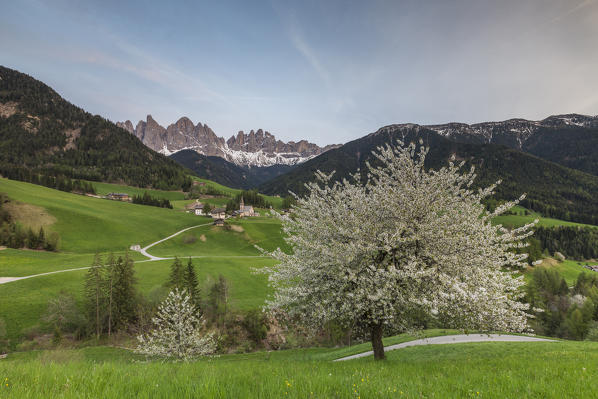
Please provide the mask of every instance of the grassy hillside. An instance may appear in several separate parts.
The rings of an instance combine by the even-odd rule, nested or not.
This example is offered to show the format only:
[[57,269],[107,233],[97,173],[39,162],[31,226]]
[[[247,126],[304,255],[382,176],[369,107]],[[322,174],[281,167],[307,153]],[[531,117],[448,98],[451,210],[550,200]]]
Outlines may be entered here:
[[[194,177],[193,176],[193,180],[204,183],[206,189],[211,189],[216,192],[221,193],[226,196],[230,197],[234,197],[239,194],[242,190],[228,187],[210,180]],[[280,209],[282,205],[283,198],[279,196],[275,195],[263,195],[266,200],[275,208]],[[209,198],[208,201],[212,201]]]
[[2,175],[23,181],[35,181],[39,175],[60,176],[97,181],[124,182],[130,185],[167,189],[180,189],[190,184],[189,172],[174,161],[150,149],[134,136],[106,119],[88,113],[65,100],[51,88],[27,75],[11,69],[0,66],[0,103],[6,104],[7,112],[0,115],[0,170]]
[[198,224],[197,216],[173,210],[94,198],[63,192],[31,184],[0,178],[0,192],[5,193],[12,199],[44,208],[57,221],[48,228],[59,233],[61,237],[61,250],[66,252],[87,253],[114,251],[123,251],[133,244],[148,244],[183,228]]
[[[121,256],[131,244],[146,245],[168,236],[184,228],[212,222],[209,218],[197,216],[180,211],[100,199],[62,192],[31,184],[4,179],[0,179],[0,190],[16,200],[39,207],[56,220],[46,228],[60,233],[62,240],[62,250],[58,253],[23,250],[5,249],[0,252],[0,277],[17,277],[89,266],[96,251],[105,254],[112,251]],[[201,256],[193,261],[197,267],[201,286],[216,280],[221,273],[230,283],[230,305],[233,310],[257,309],[263,304],[268,291],[265,276],[253,274],[252,269],[274,264],[272,259],[262,257],[254,245],[259,244],[269,249],[284,245],[280,233],[280,224],[276,219],[263,217],[231,221],[236,227],[229,228],[206,226],[191,230],[152,248],[150,253],[160,256]],[[85,271],[71,271],[22,280],[0,285],[0,316],[6,322],[9,338],[16,338],[38,323],[50,299],[65,291],[81,299]],[[166,282],[172,260],[154,262],[138,262],[135,267],[139,289],[144,295]],[[130,252],[133,259],[140,261],[147,258],[136,252]],[[115,186],[103,185],[111,191]]]
[[[61,291],[72,293],[79,301],[82,297],[85,270],[67,272],[32,278],[0,285],[0,315],[6,323],[8,336],[13,339],[19,337],[27,330],[39,324],[40,318],[45,311],[49,300],[56,297]],[[215,281],[221,273],[228,281],[230,286],[230,305],[232,309],[237,310],[257,309],[262,306],[269,291],[266,282],[266,276],[253,274],[253,268],[269,265],[273,265],[273,260],[264,258],[207,257],[194,260],[203,294],[207,295],[206,285],[210,281]],[[168,278],[172,261],[144,262],[135,264],[135,273],[138,280],[138,288],[142,293],[147,294],[155,288],[163,285]],[[78,263],[79,267],[91,264],[90,258],[88,262]]]
[[593,225],[573,222],[552,218],[544,217],[540,214],[536,212],[530,211],[520,206],[517,206],[512,209],[513,214],[500,216],[494,219],[494,223],[499,223],[508,228],[519,227],[531,223],[538,218],[538,227],[553,227],[562,226],[585,227],[598,227]]
[[199,154],[195,151],[191,150],[181,150],[169,157],[188,169],[193,171],[200,177],[216,181],[229,187],[248,189],[252,189],[273,178],[282,175],[290,170],[295,166],[285,165],[274,165],[267,167],[242,167],[216,156],[207,156]]
[[154,190],[115,184],[96,182],[91,182],[95,189],[98,195],[105,195],[109,193],[126,193],[130,196],[139,195],[143,195],[146,191],[153,197],[163,199],[167,199],[171,201],[178,200],[182,200],[186,197],[182,191],[174,191]]
[[285,248],[285,244],[280,231],[281,225],[277,219],[264,217],[250,218],[238,220],[228,220],[226,227],[207,226],[191,230],[172,239],[152,247],[152,254],[163,257],[170,257],[175,255],[184,256],[217,256],[222,255],[257,256],[261,254],[254,246],[257,245],[268,250],[273,250],[278,247]]
[[391,351],[386,362],[375,362],[370,359],[336,363],[328,361],[338,356],[339,349],[320,348],[228,356],[189,363],[147,363],[135,361],[135,357],[123,350],[112,348],[88,348],[79,350],[34,352],[11,355],[0,363],[0,375],[3,381],[2,394],[23,398],[128,397],[132,396],[161,398],[178,397],[234,398],[249,397],[274,398],[288,397],[297,398],[469,398],[595,398],[594,382],[598,376],[598,342],[565,342],[535,343],[486,343],[420,346]]

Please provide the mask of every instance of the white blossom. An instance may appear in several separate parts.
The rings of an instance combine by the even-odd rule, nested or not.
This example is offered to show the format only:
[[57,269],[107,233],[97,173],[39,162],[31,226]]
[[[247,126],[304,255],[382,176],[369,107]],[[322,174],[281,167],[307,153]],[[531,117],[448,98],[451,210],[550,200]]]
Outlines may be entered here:
[[495,185],[479,190],[471,189],[475,176],[473,168],[462,174],[463,163],[457,165],[452,162],[440,170],[425,170],[424,163],[428,149],[414,144],[398,147],[380,147],[375,155],[380,167],[369,166],[365,184],[359,174],[336,183],[331,182],[331,176],[317,171],[317,182],[308,184],[309,196],[298,199],[291,216],[277,214],[282,221],[285,238],[293,250],[289,255],[279,249],[270,254],[280,262],[276,266],[265,269],[276,292],[265,306],[271,310],[280,310],[309,326],[317,328],[332,320],[351,326],[368,329],[381,324],[397,329],[417,328],[417,315],[424,314],[447,327],[488,331],[526,331],[529,306],[521,302],[523,279],[516,269],[525,266],[526,254],[517,254],[511,249],[525,247],[524,239],[530,235],[533,223],[510,231],[499,225],[492,225],[491,220],[520,202],[524,197],[500,206],[490,215],[481,201],[494,193]]
[[152,320],[155,327],[148,335],[138,335],[138,346],[136,350],[138,353],[155,356],[185,360],[214,353],[216,346],[213,333],[202,334],[203,320],[197,316],[197,310],[185,290],[180,291],[176,287],[160,305],[157,314]]

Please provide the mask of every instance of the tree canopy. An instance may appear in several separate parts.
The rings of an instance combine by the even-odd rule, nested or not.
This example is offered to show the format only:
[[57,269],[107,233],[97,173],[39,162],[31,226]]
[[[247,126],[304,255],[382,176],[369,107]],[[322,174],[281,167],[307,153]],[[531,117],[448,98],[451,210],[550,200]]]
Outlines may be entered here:
[[312,327],[320,327],[330,321],[369,332],[376,359],[384,358],[382,339],[384,329],[401,330],[418,328],[422,313],[444,327],[482,330],[521,331],[527,329],[528,305],[521,302],[523,280],[510,268],[524,267],[527,254],[514,250],[524,246],[533,224],[509,231],[501,226],[492,226],[490,219],[508,210],[523,198],[500,205],[492,214],[486,211],[482,201],[493,193],[496,185],[476,190],[470,189],[475,179],[474,168],[462,174],[463,164],[452,163],[438,170],[425,170],[424,163],[428,150],[420,145],[415,145],[379,148],[375,154],[380,166],[368,166],[367,177],[364,183],[359,172],[346,179],[332,183],[332,176],[317,172],[318,181],[307,185],[309,195],[297,199],[292,218],[280,214],[286,239],[293,251],[289,255],[279,249],[270,254],[281,263],[266,270],[276,293],[266,306]]

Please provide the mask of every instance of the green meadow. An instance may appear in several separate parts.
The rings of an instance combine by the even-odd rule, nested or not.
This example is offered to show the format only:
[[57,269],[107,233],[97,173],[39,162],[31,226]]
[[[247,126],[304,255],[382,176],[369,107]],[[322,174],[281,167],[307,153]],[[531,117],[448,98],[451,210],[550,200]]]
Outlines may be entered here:
[[125,193],[132,197],[135,195],[142,195],[146,192],[153,197],[163,199],[167,199],[171,201],[178,200],[182,200],[186,197],[182,191],[168,191],[148,189],[129,186],[98,182],[89,182],[92,183],[98,195],[105,195],[109,193]]
[[556,219],[544,217],[535,212],[530,211],[520,206],[515,206],[511,211],[515,214],[498,216],[492,221],[496,224],[501,224],[504,226],[509,228],[522,226],[534,222],[537,218],[538,222],[537,226],[542,227],[570,226],[585,227],[597,227],[597,226],[586,224],[572,222]]
[[[256,217],[241,219],[228,219],[226,227],[204,226],[191,230],[155,246],[151,248],[151,254],[162,257],[183,256],[227,255],[248,256],[257,256],[262,254],[255,246],[268,250],[273,250],[279,247],[284,249],[286,245],[281,234],[281,226],[279,221],[272,217]],[[201,217],[202,222],[210,219]]]
[[[210,187],[220,192],[229,197],[233,197],[239,194],[243,190],[230,188],[209,180],[196,177],[193,177],[194,180],[200,182],[205,183],[206,187]],[[276,196],[263,195],[265,199],[271,203],[274,208],[280,209],[282,205],[283,198]]]
[[[331,360],[371,349],[368,342],[343,348],[314,348],[225,355],[188,363],[152,362],[125,349],[102,346],[10,353],[6,359],[0,359],[0,397],[47,398],[113,397],[166,398],[174,397],[225,398],[231,397],[356,398],[416,398],[427,397],[450,398],[484,397],[489,398],[565,398],[596,397],[592,383],[598,376],[598,343],[562,341],[551,343],[484,343],[412,347],[390,352],[385,363],[375,363],[369,358],[336,363]],[[230,308],[236,311],[260,309],[270,292],[265,275],[256,273],[257,268],[276,265],[274,260],[264,256],[255,246],[271,251],[279,247],[286,249],[278,220],[270,216],[227,220],[225,227],[212,226],[210,218],[197,216],[180,211],[187,202],[175,192],[152,192],[153,196],[168,195],[175,206],[173,210],[100,199],[67,193],[25,183],[0,179],[0,190],[15,200],[40,207],[57,220],[46,228],[61,235],[61,251],[56,253],[7,249],[0,251],[0,277],[16,277],[89,266],[96,251],[105,257],[110,251],[120,255],[132,244],[147,245],[185,228],[205,224],[182,233],[149,249],[152,256],[192,258],[197,269],[202,295],[206,297],[209,285],[221,275],[229,281]],[[85,269],[35,277],[0,285],[0,316],[5,320],[8,338],[17,342],[38,326],[50,300],[65,290],[81,302]],[[138,252],[129,252],[134,259],[138,291],[147,295],[163,286],[168,277],[172,260],[148,261]],[[584,269],[577,261],[551,262],[570,284]],[[405,334],[384,339],[386,346],[422,337],[458,333],[450,330],[429,330],[415,336]],[[520,225],[539,216],[522,214],[503,216],[497,223]],[[103,184],[97,191],[136,193],[123,186]],[[201,201],[224,205],[229,198],[211,198]],[[568,223],[541,218],[541,223]],[[239,191],[228,189],[227,196]]]
[[[97,251],[105,258],[110,251],[121,257],[131,244],[147,245],[185,228],[202,224],[211,224],[190,230],[151,248],[149,253],[163,257],[197,257],[192,260],[197,268],[201,284],[205,285],[223,275],[229,282],[230,307],[234,310],[260,309],[269,291],[264,275],[254,273],[254,269],[275,264],[272,259],[261,256],[255,245],[271,250],[284,245],[280,232],[280,223],[272,217],[249,218],[242,220],[230,220],[231,227],[216,227],[211,225],[212,219],[174,210],[107,200],[67,193],[21,182],[0,179],[0,191],[8,194],[11,199],[41,207],[56,218],[56,222],[46,228],[60,234],[62,240],[60,252],[5,249],[0,252],[0,277],[18,277],[90,266]],[[73,294],[77,299],[81,300],[85,269],[41,276],[0,285],[0,316],[5,320],[9,338],[16,339],[37,325],[50,300],[63,291]],[[129,255],[136,261],[135,270],[140,292],[147,294],[167,280],[172,260],[147,262],[145,256],[130,250]],[[113,191],[115,185],[103,185]],[[206,295],[207,288],[201,291]]]
[[[48,229],[61,235],[61,251],[56,253],[37,251],[6,249],[0,252],[0,277],[18,277],[90,266],[96,251],[105,257],[110,251],[122,256],[129,246],[134,244],[147,245],[187,227],[211,223],[211,218],[196,216],[177,209],[172,210],[76,195],[22,182],[0,179],[0,192],[5,192],[14,200],[40,207],[57,220]],[[268,292],[265,276],[254,273],[252,269],[274,264],[273,260],[262,256],[256,246],[269,251],[279,248],[288,249],[281,235],[279,220],[269,216],[228,220],[226,228],[207,225],[192,229],[151,248],[149,253],[162,257],[196,257],[193,262],[199,266],[200,279],[203,284],[224,275],[231,284],[231,305],[238,310],[257,309],[263,304]],[[71,271],[23,280],[0,285],[0,314],[7,323],[10,338],[17,338],[37,324],[46,307],[48,300],[64,290],[81,299],[84,271]],[[129,255],[137,261],[136,270],[140,292],[147,294],[166,280],[172,261],[144,262],[145,256],[130,250]],[[571,285],[584,269],[576,262],[570,260],[554,265]],[[128,187],[101,183],[101,190],[108,192],[115,191],[134,193]],[[521,215],[508,215],[503,218],[532,219],[539,216],[535,214],[524,216],[524,208],[515,208]],[[234,195],[240,191],[229,189],[212,182],[205,181],[228,195]],[[173,200],[176,207],[182,208],[190,200]],[[228,198],[212,198],[207,200],[226,202]],[[183,194],[175,192],[163,192],[173,196]]]
[[[36,326],[47,307],[48,301],[63,291],[73,294],[76,299],[82,300],[85,270],[51,274],[0,285],[0,315],[6,323],[8,336],[12,339],[17,339],[28,330]],[[194,259],[203,295],[207,295],[207,283],[215,280],[222,274],[229,282],[230,307],[234,310],[247,310],[261,308],[269,291],[266,282],[266,276],[254,273],[254,268],[273,265],[274,261],[268,258],[207,257]],[[137,286],[140,292],[148,294],[154,289],[161,287],[168,278],[170,270],[171,260],[151,262],[139,262],[135,264],[135,275],[138,282]]]
[[346,349],[317,348],[223,356],[189,363],[148,362],[126,350],[104,347],[94,347],[72,350],[41,351],[12,354],[0,362],[1,397],[38,398],[109,398],[122,397],[157,398],[402,398],[596,398],[595,381],[598,376],[598,343],[563,341],[559,342],[507,343],[480,343],[410,347],[389,352],[387,361],[380,363],[368,358],[343,362],[330,361],[346,354]]
[[58,232],[61,238],[61,251],[73,253],[87,253],[117,251],[123,251],[134,244],[146,245],[169,235],[183,228],[198,224],[197,216],[174,210],[90,197],[68,193],[31,184],[1,178],[0,183],[0,192],[6,193],[11,199],[41,207],[58,220],[50,226],[50,230]]

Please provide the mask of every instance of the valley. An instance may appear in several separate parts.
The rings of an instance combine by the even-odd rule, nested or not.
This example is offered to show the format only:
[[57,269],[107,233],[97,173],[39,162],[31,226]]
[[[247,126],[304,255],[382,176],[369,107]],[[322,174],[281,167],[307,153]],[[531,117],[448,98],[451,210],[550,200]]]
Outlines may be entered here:
[[[21,277],[36,274],[89,267],[96,252],[106,258],[110,252],[121,256],[131,245],[139,244],[143,247],[185,228],[204,225],[151,248],[150,254],[170,258],[198,257],[196,261],[200,281],[214,280],[221,274],[230,282],[230,305],[239,310],[256,309],[262,304],[268,291],[264,276],[252,274],[252,268],[272,264],[272,260],[263,257],[253,245],[260,245],[269,250],[284,246],[280,233],[280,224],[271,217],[250,218],[231,224],[240,228],[236,230],[213,226],[210,218],[182,212],[182,207],[172,210],[95,198],[62,192],[31,184],[0,179],[0,191],[19,201],[31,203],[44,208],[58,220],[48,228],[61,236],[61,248],[59,252],[51,252],[4,249],[0,254],[0,277]],[[0,296],[7,299],[0,302],[0,311],[9,326],[8,333],[11,338],[22,337],[24,331],[38,324],[49,299],[64,291],[71,293],[80,299],[85,270],[74,270],[4,284],[0,285]],[[166,280],[172,260],[149,262],[147,258],[133,250],[128,253],[137,262],[136,272],[141,292],[146,294]],[[97,192],[118,190],[133,193],[137,189],[128,187],[100,184]],[[161,192],[164,197],[178,198],[176,192]],[[185,242],[190,237],[194,238],[192,243]]]
[[0,399],[246,399],[479,399],[598,399],[598,51],[598,0],[458,1],[181,1],[63,1],[2,1],[0,20]]
[[[70,270],[90,267],[95,253],[99,253],[105,258],[110,253],[122,256],[131,245],[138,244],[144,247],[184,229],[192,228],[147,250],[151,255],[169,260],[152,261],[136,251],[128,251],[136,263],[135,271],[141,292],[147,294],[156,289],[167,278],[173,257],[178,257],[184,260],[191,256],[198,269],[200,284],[215,280],[221,273],[230,283],[230,299],[232,307],[239,310],[259,309],[270,292],[264,276],[252,272],[253,268],[272,265],[274,261],[264,256],[256,249],[256,245],[268,251],[278,248],[289,250],[281,235],[279,220],[270,216],[265,216],[228,221],[225,227],[213,226],[210,218],[183,212],[184,206],[192,200],[181,200],[182,193],[163,191],[150,191],[154,196],[173,199],[175,206],[172,210],[108,200],[68,193],[22,182],[0,179],[0,191],[19,201],[41,207],[57,220],[48,228],[60,234],[61,247],[59,252],[4,249],[0,254],[0,277],[23,277],[41,273],[67,271],[4,284],[0,284],[0,295],[5,299],[0,304],[0,313],[7,322],[9,337],[18,342],[26,331],[38,324],[49,299],[64,291],[71,293],[81,301],[81,288],[86,270]],[[519,207],[514,210],[520,214],[501,216],[494,221],[515,228],[539,218],[539,226],[583,226],[530,213]],[[580,263],[567,260],[554,266],[571,285],[584,270]],[[114,192],[139,193],[139,188],[100,183],[95,185],[97,193]],[[225,194],[233,195],[239,192],[204,180]],[[225,202],[225,198],[202,199],[217,206]]]

